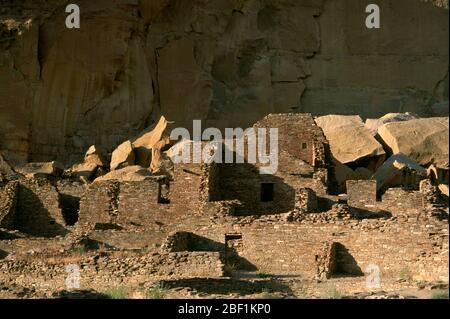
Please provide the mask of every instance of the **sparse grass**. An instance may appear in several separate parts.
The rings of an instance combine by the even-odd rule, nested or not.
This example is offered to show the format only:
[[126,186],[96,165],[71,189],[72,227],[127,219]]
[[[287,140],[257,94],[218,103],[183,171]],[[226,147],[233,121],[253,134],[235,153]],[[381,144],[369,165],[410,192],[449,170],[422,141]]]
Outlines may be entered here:
[[411,281],[412,279],[412,275],[410,269],[406,267],[405,267],[400,270],[399,275],[400,279],[406,281]]
[[108,299],[125,299],[127,298],[127,294],[125,289],[122,287],[117,287],[108,290],[104,292]]
[[80,255],[84,254],[88,252],[88,249],[84,246],[78,246],[74,248],[72,249],[74,250],[72,250],[74,254],[78,254]]
[[440,290],[433,293],[431,298],[434,299],[449,299],[449,291],[447,290]]
[[237,264],[235,263],[226,263],[224,266],[223,271],[225,276],[230,277],[231,277],[236,270],[237,268]]
[[162,283],[158,283],[158,284],[146,291],[146,298],[149,299],[165,299],[168,289]]
[[257,277],[264,279],[272,277],[272,275],[267,273],[263,271],[259,271],[257,275],[259,276]]
[[338,290],[336,286],[331,286],[326,292],[324,299],[342,299],[342,295],[340,291]]

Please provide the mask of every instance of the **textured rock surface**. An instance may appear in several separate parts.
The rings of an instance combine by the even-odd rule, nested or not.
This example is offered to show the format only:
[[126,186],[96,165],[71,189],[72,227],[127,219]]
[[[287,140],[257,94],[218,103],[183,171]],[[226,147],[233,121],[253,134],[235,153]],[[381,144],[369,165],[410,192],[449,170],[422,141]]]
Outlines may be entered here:
[[146,168],[139,166],[129,166],[122,169],[116,170],[109,173],[96,179],[95,182],[108,181],[108,180],[129,181],[142,181],[147,179],[152,178],[153,174]]
[[44,177],[49,176],[58,176],[62,174],[64,170],[64,166],[61,163],[54,161],[50,162],[43,162],[37,163],[39,162],[28,163],[23,165],[19,165],[15,167],[16,171],[21,174],[28,178]]
[[427,170],[416,162],[412,160],[403,154],[395,154],[388,159],[377,171],[372,178],[377,181],[377,190],[384,188],[402,186],[404,176],[403,175],[403,171],[412,171],[415,175],[419,176],[424,179],[427,175]]
[[366,157],[372,157],[383,156],[385,153],[382,146],[364,126],[364,124],[359,116],[350,116],[328,115],[316,119],[317,125],[322,128],[326,137],[330,144],[331,151],[334,158],[344,164],[353,162]]
[[406,121],[414,119],[418,119],[419,117],[413,114],[409,113],[389,113],[378,119],[367,119],[365,123],[365,127],[369,130],[371,131],[374,136],[377,134],[379,128],[383,125],[387,123],[401,121]]
[[385,124],[379,129],[378,134],[385,144],[389,147],[393,154],[402,153],[422,165],[436,164],[437,166],[448,165],[449,149],[449,138],[448,134],[449,128],[449,117],[445,118],[434,118],[420,119],[403,122],[394,122]]
[[[448,100],[448,10],[418,0],[378,1],[383,13],[381,30],[367,30],[364,24],[366,16],[364,3],[348,0],[325,1],[321,0],[215,0],[158,0],[78,1],[82,14],[82,24],[79,30],[64,28],[66,0],[22,0],[0,4],[0,149],[11,163],[57,160],[73,163],[81,160],[86,149],[93,144],[111,153],[121,142],[151,126],[162,113],[179,126],[189,126],[193,119],[202,119],[207,126],[248,126],[270,113],[297,111],[324,114],[354,114],[375,118],[389,112],[415,112],[422,116],[433,115],[432,105]],[[449,3],[438,1],[445,8]]]
[[122,168],[127,166],[131,166],[135,164],[135,156],[134,149],[132,144],[129,140],[124,142],[112,153],[112,156],[110,166],[111,170],[114,170]]

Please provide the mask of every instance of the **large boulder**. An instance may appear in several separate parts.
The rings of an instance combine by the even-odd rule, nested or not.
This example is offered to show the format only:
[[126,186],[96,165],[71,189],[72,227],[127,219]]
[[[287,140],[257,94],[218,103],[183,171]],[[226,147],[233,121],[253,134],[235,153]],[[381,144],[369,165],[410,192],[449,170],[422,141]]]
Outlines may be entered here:
[[23,175],[27,178],[46,178],[51,176],[56,177],[61,175],[64,171],[64,167],[61,163],[54,161],[50,162],[43,162],[29,163],[21,165],[16,166],[15,169],[17,172]]
[[412,113],[407,112],[405,113],[389,113],[378,119],[367,119],[365,123],[365,127],[375,136],[377,133],[379,128],[386,123],[403,121],[407,121],[420,118],[418,116]]
[[427,178],[427,170],[415,161],[402,154],[395,154],[388,159],[377,171],[371,178],[377,180],[377,190],[384,190],[391,187],[401,186],[407,184],[414,183],[418,184],[421,180]]
[[358,116],[329,115],[327,116],[323,116],[316,119],[316,124],[321,127],[325,135],[329,142],[332,154],[334,158],[343,164],[351,163],[366,158],[377,157],[381,157],[385,155],[382,145],[373,137],[370,131],[365,128],[362,119]]
[[85,164],[94,164],[100,167],[106,167],[107,165],[104,154],[94,145],[92,145],[85,154],[84,161]]
[[114,180],[121,181],[143,181],[155,177],[149,169],[139,166],[134,166],[130,166],[110,172],[107,174],[97,178],[94,182]]
[[444,165],[448,162],[449,152],[449,117],[441,117],[439,118],[429,118],[419,119],[402,122],[393,122],[385,124],[379,128],[378,133],[383,142],[392,154],[396,154],[401,153],[413,160],[424,166],[428,166],[430,164],[434,164],[438,166]]
[[71,171],[71,176],[76,179],[91,180],[95,175],[99,166],[97,164],[93,163],[82,163],[80,164],[76,164],[72,166]]
[[132,140],[132,144],[135,150],[136,159],[135,160],[136,164],[146,167],[150,167],[151,170],[155,170],[160,166],[161,156],[161,152],[166,150],[171,144],[170,137],[169,139],[170,133],[166,131],[168,130],[170,122],[169,123],[163,115],[155,126],[147,129]]
[[127,140],[117,147],[112,154],[111,162],[110,165],[110,169],[113,170],[120,169],[127,166],[131,166],[135,164],[135,155],[133,146],[131,142],[132,141]]

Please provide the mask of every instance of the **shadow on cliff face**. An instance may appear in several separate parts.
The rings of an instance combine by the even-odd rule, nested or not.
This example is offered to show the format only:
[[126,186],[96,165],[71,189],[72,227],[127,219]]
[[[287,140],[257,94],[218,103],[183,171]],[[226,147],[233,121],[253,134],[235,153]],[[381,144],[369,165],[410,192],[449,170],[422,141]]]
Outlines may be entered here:
[[63,226],[57,223],[50,213],[44,206],[40,198],[31,190],[24,186],[21,186],[18,204],[16,209],[16,213],[13,227],[23,233],[37,237],[49,237],[64,236],[70,232]]

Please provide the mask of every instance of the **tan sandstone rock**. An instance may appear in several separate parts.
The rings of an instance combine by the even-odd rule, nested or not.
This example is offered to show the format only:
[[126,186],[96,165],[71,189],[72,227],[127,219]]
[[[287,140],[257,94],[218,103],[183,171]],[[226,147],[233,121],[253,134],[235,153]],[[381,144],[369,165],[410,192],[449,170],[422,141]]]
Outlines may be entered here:
[[371,178],[377,180],[377,190],[386,189],[391,187],[395,187],[410,183],[417,183],[422,179],[427,178],[427,170],[415,161],[402,154],[395,154],[388,159],[376,172]]
[[170,145],[170,132],[167,131],[169,123],[163,115],[155,126],[148,129],[143,132],[137,137],[132,140],[132,143],[135,150],[136,159],[135,160],[136,164],[145,167],[149,167],[153,170],[155,168],[159,166],[159,162],[161,158],[161,151]]
[[93,163],[84,163],[80,164],[75,164],[71,169],[71,176],[77,179],[81,179],[90,180],[95,174],[99,166],[97,164]]
[[365,128],[362,119],[358,116],[328,115],[316,119],[317,125],[321,127],[330,144],[331,151],[335,159],[344,164],[355,162],[363,158],[378,157],[385,155],[382,145],[373,137],[369,130]]
[[440,184],[438,187],[442,194],[447,195],[445,196],[449,197],[449,185],[445,184]]
[[443,165],[448,162],[449,152],[449,118],[430,118],[420,119],[403,122],[396,122],[388,123],[379,128],[378,134],[393,154],[402,153],[411,159],[416,161],[421,165],[426,166],[430,164]]
[[403,121],[407,121],[420,118],[416,115],[411,113],[405,112],[407,113],[389,113],[378,119],[367,119],[365,123],[365,127],[375,136],[377,133],[379,128],[386,123]]
[[149,169],[139,166],[129,166],[124,168],[113,171],[103,176],[97,178],[94,182],[113,180],[122,181],[142,181],[154,177],[153,173]]
[[110,169],[113,170],[119,169],[127,166],[131,166],[135,164],[135,155],[132,143],[129,140],[124,142],[116,148],[112,154],[112,156],[110,165]]
[[62,174],[64,170],[64,166],[61,163],[54,161],[50,162],[30,163],[16,166],[15,169],[17,172],[23,175],[27,178],[38,178],[42,177],[43,178],[51,176],[58,176]]
[[106,160],[105,162],[104,155],[97,148],[95,145],[92,145],[85,154],[84,161],[85,164],[94,164],[100,167],[106,167],[107,165]]

